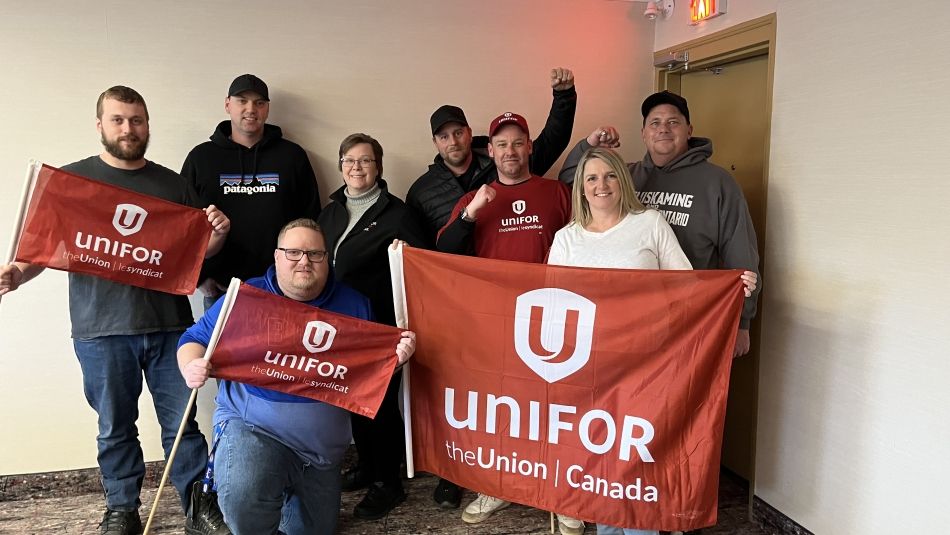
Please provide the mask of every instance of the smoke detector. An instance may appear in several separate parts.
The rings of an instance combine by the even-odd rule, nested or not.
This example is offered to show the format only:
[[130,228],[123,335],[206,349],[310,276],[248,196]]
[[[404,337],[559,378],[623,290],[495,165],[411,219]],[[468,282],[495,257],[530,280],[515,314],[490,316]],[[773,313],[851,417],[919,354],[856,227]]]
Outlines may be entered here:
[[647,19],[652,21],[658,18],[667,19],[672,15],[674,8],[674,0],[652,0],[647,2],[647,5],[643,15]]

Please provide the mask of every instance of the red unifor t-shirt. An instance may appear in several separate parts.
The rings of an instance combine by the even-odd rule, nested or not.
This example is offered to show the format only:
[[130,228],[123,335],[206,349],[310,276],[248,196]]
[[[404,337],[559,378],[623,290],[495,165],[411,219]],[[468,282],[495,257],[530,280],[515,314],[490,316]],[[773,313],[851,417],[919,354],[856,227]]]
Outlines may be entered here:
[[[474,235],[475,252],[477,257],[539,263],[544,262],[556,232],[567,224],[571,217],[570,189],[558,181],[533,176],[526,181],[515,185],[506,185],[496,181],[490,184],[497,192],[495,199],[478,212]],[[475,196],[476,190],[467,194],[456,204],[450,221],[458,217],[462,209],[468,205]]]

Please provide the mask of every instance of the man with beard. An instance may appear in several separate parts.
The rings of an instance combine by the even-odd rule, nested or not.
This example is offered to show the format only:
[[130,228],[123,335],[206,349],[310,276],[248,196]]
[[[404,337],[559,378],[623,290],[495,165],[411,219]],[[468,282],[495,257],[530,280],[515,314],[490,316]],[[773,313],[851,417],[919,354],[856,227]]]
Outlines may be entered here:
[[[114,282],[83,274],[69,273],[69,305],[74,348],[81,367],[85,397],[98,416],[98,460],[107,509],[100,524],[100,534],[140,534],[142,526],[138,512],[145,467],[136,425],[143,375],[147,383],[162,431],[161,438],[166,457],[170,452],[191,392],[178,371],[175,353],[180,334],[193,323],[188,298]],[[199,207],[198,197],[179,174],[144,158],[149,139],[149,116],[143,97],[130,87],[114,86],[99,95],[96,126],[105,150],[101,154],[67,165],[62,169],[88,178],[185,205]],[[190,494],[203,476],[207,460],[207,445],[191,411],[170,476],[187,514],[194,509]],[[0,267],[0,295],[12,291],[41,272],[44,268],[20,262]],[[229,219],[213,205],[204,209],[213,228],[206,256],[214,255],[221,249],[230,227]],[[228,533],[216,508],[204,508],[199,530],[189,529],[189,533]]]
[[266,123],[270,105],[269,90],[264,81],[252,74],[244,74],[233,79],[223,106],[231,119],[219,123],[209,140],[197,146],[187,155],[181,173],[193,186],[204,203],[217,205],[232,218],[232,228],[222,252],[203,266],[200,288],[206,297],[206,308],[224,291],[232,276],[243,280],[260,274],[270,265],[275,236],[286,222],[301,217],[317,219],[320,212],[320,198],[314,172],[304,149],[283,137],[280,127]]
[[[315,400],[228,380],[219,383],[214,421],[220,432],[216,455],[215,470],[220,503],[226,521],[235,534],[333,535],[340,509],[340,464],[352,438],[350,413],[341,408]],[[369,298],[335,279],[330,269],[325,238],[321,229],[313,220],[302,218],[287,223],[277,237],[277,247],[272,252],[273,263],[263,276],[250,279],[246,284],[320,309],[365,320],[373,318]],[[190,387],[199,388],[208,380],[213,363],[202,358],[223,305],[223,299],[219,299],[194,326],[186,331],[179,343],[178,357],[182,375]],[[395,351],[401,365],[415,352],[415,333],[404,331]]]

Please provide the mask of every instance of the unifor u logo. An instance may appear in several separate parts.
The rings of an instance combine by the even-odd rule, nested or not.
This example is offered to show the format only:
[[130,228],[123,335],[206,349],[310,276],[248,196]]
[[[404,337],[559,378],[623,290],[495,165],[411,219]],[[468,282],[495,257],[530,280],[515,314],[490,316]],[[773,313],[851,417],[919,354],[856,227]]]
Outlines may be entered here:
[[516,352],[523,362],[538,375],[550,384],[567,377],[581,369],[588,362],[591,351],[596,305],[587,298],[566,290],[554,288],[543,288],[524,293],[518,297],[516,303],[514,333]]
[[314,353],[324,352],[330,348],[336,334],[336,328],[329,324],[321,321],[311,321],[306,326],[303,338],[303,345],[309,352]]
[[520,215],[524,212],[526,208],[526,204],[524,200],[517,200],[512,203],[512,208],[515,214]]
[[134,234],[140,230],[148,214],[146,210],[134,204],[117,204],[113,221],[114,228],[122,235],[127,236]]

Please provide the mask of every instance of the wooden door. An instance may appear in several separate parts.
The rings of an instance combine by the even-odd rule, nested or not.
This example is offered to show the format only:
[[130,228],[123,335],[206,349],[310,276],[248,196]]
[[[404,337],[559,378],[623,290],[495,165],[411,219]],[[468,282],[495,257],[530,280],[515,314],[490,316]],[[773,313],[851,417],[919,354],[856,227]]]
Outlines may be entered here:
[[[707,137],[713,141],[712,162],[730,171],[744,191],[759,241],[757,249],[762,257],[765,222],[765,158],[769,124],[767,101],[768,93],[768,55],[758,56],[729,63],[713,65],[680,76],[680,93],[688,100],[694,136]],[[752,341],[750,354],[735,360],[732,369],[723,444],[722,464],[747,480],[753,480],[755,443],[759,324],[758,317],[752,327]]]

